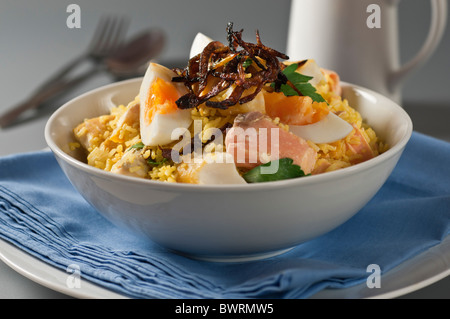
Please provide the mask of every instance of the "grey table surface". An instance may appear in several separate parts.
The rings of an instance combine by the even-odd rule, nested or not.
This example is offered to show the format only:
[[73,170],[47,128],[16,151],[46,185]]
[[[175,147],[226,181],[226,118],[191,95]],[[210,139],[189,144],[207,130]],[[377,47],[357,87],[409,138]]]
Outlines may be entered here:
[[[29,1],[25,0],[9,1],[0,0],[0,40],[2,44],[0,70],[0,87],[2,98],[0,113],[24,99],[45,76],[53,72],[68,59],[74,57],[87,42],[98,19],[106,10],[105,1],[94,1],[80,0],[76,2],[82,7],[82,25],[80,30],[66,28],[66,2],[55,0]],[[121,1],[108,1],[107,12],[118,13],[126,12],[133,17],[129,34],[147,27],[157,25],[169,31],[169,45],[164,53],[167,58],[173,60],[184,56],[183,51],[189,44],[197,30],[208,31],[210,36],[219,37],[223,35],[223,26],[231,19],[239,26],[252,30],[263,25],[264,40],[278,48],[285,47],[285,37],[278,36],[286,33],[288,21],[289,0],[278,1],[262,0],[265,10],[253,15],[247,13],[255,9],[252,2],[232,0],[235,5],[222,6],[219,1],[215,10],[214,3],[206,0],[197,0],[190,2],[172,0],[158,1],[131,0],[131,4]],[[406,87],[406,99],[403,106],[412,118],[415,130],[450,142],[450,98],[448,92],[448,57],[449,31],[442,45],[435,55],[434,61],[421,71],[420,76],[416,77]],[[81,93],[110,82],[108,75],[99,75],[73,91],[62,99],[56,100],[37,118],[8,129],[0,130],[0,156],[44,149],[46,145],[44,138],[44,126],[50,114],[63,102]],[[0,261],[0,299],[59,299],[73,297],[45,287]],[[420,0],[408,1],[409,10],[401,10],[405,22],[400,26],[402,32],[409,30],[414,37],[404,36],[402,45],[408,57],[417,51],[426,32],[427,19],[423,19],[423,14],[428,8],[428,3]],[[450,276],[428,284],[420,289],[403,295],[397,298],[419,298],[442,299],[450,298]],[[206,5],[216,13],[204,17],[196,8]],[[177,14],[191,17],[192,24],[188,26]],[[173,12],[173,5],[178,5],[180,10]],[[238,3],[241,10],[233,10]]]

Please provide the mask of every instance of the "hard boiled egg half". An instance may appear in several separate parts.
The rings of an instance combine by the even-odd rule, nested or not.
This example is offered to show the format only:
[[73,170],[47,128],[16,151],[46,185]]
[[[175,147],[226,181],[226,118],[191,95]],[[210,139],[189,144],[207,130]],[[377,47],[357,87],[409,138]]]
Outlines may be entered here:
[[322,72],[314,59],[309,59],[300,62],[297,71],[298,72],[302,74],[307,76],[311,76],[313,78],[308,82],[312,85],[316,87],[320,84],[326,82],[326,78]]
[[161,65],[154,63],[150,63],[142,81],[139,94],[140,102],[140,130],[142,143],[149,146],[165,145],[180,137],[172,134],[178,128],[187,128],[191,125],[192,121],[190,110],[182,110],[177,107],[175,101],[188,92],[184,84],[172,82],[172,78],[177,76],[175,72]]
[[206,153],[200,158],[196,159],[189,155],[184,157],[183,164],[177,167],[179,182],[186,183],[207,185],[228,184],[246,184],[246,182],[237,170],[234,161],[234,159],[230,154],[222,152],[215,152],[213,153]]
[[214,40],[207,36],[202,33],[198,33],[194,39],[192,44],[191,47],[189,58],[191,58],[202,52],[207,45]]

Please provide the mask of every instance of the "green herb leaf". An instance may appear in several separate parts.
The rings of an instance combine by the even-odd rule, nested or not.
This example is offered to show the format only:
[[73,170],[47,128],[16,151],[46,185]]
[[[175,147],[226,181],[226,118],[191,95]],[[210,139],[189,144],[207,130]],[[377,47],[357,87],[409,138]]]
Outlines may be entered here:
[[153,165],[156,166],[161,164],[167,161],[167,158],[163,158],[163,160],[159,161],[153,161],[152,159],[148,159],[147,162],[149,165]]
[[138,142],[140,143],[137,143],[131,146],[129,149],[141,149],[145,147],[145,146],[142,142]]
[[298,67],[298,64],[294,63],[296,64],[291,64],[286,67],[283,71],[284,74],[287,75],[293,73],[295,73]]
[[243,63],[242,65],[244,69],[250,66],[251,64],[252,66],[253,60],[251,58],[247,58]]
[[[284,158],[277,160],[266,163],[256,167],[250,170],[243,175],[243,178],[249,183],[254,183],[275,181],[296,178],[310,175],[311,174],[306,175],[302,169],[298,165],[294,164],[292,158]],[[261,167],[267,167],[271,165],[276,164],[278,161],[278,169],[275,173],[271,174],[265,174],[261,172]]]
[[[321,95],[317,93],[316,89],[309,82],[313,77],[308,76],[301,74],[297,72],[298,64],[291,64],[285,68],[282,72],[287,78],[290,83],[294,86],[296,90],[295,90],[289,85],[285,84],[281,85],[280,90],[282,92],[287,96],[299,95],[297,89],[302,95],[311,97],[312,100],[316,102],[327,102]],[[271,86],[274,87],[274,85]]]
[[287,96],[298,96],[299,94],[298,92],[289,85],[285,84],[282,84],[280,88],[280,91],[284,93],[286,97]]
[[315,88],[309,83],[298,83],[297,85],[296,83],[296,87],[304,96],[308,96],[311,97],[313,101],[318,102],[326,102],[326,100],[321,95],[317,93]]
[[[291,83],[295,85],[303,83],[306,83],[312,79],[314,77],[304,75],[294,71],[295,72],[291,72],[285,73],[286,76]],[[283,72],[284,74],[284,71]]]

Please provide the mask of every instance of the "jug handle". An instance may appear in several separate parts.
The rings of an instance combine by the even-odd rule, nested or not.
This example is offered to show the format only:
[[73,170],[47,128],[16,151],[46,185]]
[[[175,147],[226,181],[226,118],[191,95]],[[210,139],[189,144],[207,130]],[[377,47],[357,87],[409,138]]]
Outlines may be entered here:
[[447,0],[431,0],[431,25],[426,39],[422,47],[415,57],[392,73],[389,78],[390,87],[394,88],[401,84],[406,77],[410,75],[413,70],[423,65],[431,56],[439,45],[445,30],[447,17]]

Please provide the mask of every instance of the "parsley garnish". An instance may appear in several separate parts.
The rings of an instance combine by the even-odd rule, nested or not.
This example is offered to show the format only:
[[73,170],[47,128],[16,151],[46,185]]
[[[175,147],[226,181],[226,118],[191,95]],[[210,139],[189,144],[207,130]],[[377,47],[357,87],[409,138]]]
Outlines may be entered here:
[[[326,102],[324,98],[319,94],[317,93],[315,88],[308,82],[313,78],[296,72],[299,64],[291,64],[282,71],[288,80],[295,88],[287,84],[281,84],[280,89],[286,96],[299,96],[298,90],[303,96],[309,96],[313,101],[318,102]],[[272,84],[272,87],[275,87],[275,84]]]
[[242,65],[244,69],[250,66],[251,64],[252,66],[253,60],[251,58],[247,58],[242,64]]
[[135,144],[130,147],[129,150],[132,149],[138,149],[138,150],[143,148],[146,146],[141,142],[139,142]]
[[292,158],[283,158],[278,160],[278,169],[276,173],[270,174],[263,174],[261,171],[261,167],[267,167],[271,165],[274,161],[263,164],[252,169],[245,173],[242,177],[249,183],[254,183],[275,181],[296,178],[310,175],[311,174],[306,175],[302,169],[298,165],[294,164]]
[[150,165],[154,165],[156,166],[161,164],[167,161],[167,158],[163,158],[163,160],[159,161],[153,161],[152,159],[148,159],[147,162]]

